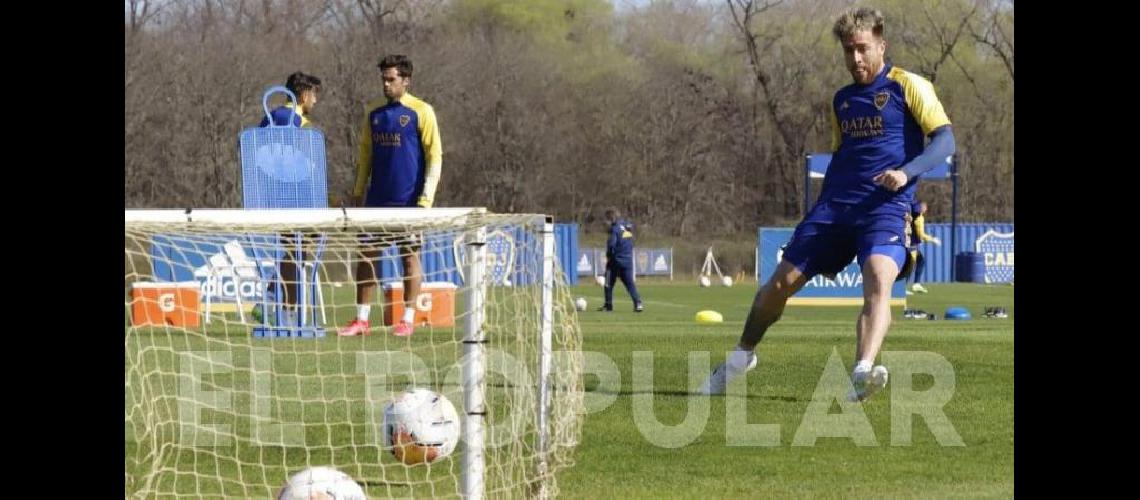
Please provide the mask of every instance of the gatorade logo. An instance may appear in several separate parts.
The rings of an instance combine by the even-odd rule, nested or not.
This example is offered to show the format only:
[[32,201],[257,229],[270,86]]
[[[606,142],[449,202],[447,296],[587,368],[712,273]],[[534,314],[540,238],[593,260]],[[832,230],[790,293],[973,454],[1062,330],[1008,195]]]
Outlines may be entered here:
[[430,292],[425,292],[418,295],[415,302],[415,308],[418,310],[427,312],[432,310],[432,298]]
[[167,313],[175,311],[175,297],[173,293],[165,293],[160,295],[158,299],[159,307],[162,312]]

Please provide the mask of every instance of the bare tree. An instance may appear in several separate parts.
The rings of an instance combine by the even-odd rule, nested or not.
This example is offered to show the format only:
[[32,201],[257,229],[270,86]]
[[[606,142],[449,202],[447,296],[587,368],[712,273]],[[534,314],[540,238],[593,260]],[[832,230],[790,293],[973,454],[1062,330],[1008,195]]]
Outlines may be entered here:
[[904,47],[919,63],[915,70],[933,83],[937,81],[939,70],[946,61],[953,57],[953,52],[974,19],[978,8],[975,3],[966,13],[954,12],[964,6],[959,2],[948,2],[940,4],[936,13],[927,2],[920,2],[921,17],[916,20],[909,20],[905,17],[899,17],[899,37]]
[[971,34],[976,41],[987,46],[999,57],[1008,73],[1012,82],[1014,78],[1014,37],[1013,0],[1008,0],[1008,6],[1003,0],[988,0],[985,17],[980,28],[971,27]]
[[[241,201],[237,136],[262,118],[261,93],[298,69],[320,76],[325,84],[312,121],[325,132],[330,186],[336,199],[351,190],[365,103],[382,95],[375,61],[386,53],[407,53],[417,62],[412,92],[433,104],[441,123],[445,167],[436,201],[442,206],[487,206],[493,210],[542,212],[589,225],[604,207],[614,205],[636,218],[644,233],[702,241],[714,235],[754,231],[758,224],[791,224],[801,215],[803,154],[829,146],[830,98],[848,80],[829,28],[844,1],[729,0],[723,3],[677,0],[631,5],[617,12],[604,0],[575,0],[573,9],[558,10],[543,2],[512,4],[518,9],[498,10],[493,2],[451,2],[444,0],[129,0],[125,1],[124,136],[127,207],[237,207]],[[1012,216],[1013,39],[1011,2],[958,0],[938,3],[894,2],[889,6],[900,65],[937,79],[938,94],[954,123],[961,161],[963,220],[1004,220]],[[933,219],[948,215],[948,187],[925,183],[919,189],[930,199]]]

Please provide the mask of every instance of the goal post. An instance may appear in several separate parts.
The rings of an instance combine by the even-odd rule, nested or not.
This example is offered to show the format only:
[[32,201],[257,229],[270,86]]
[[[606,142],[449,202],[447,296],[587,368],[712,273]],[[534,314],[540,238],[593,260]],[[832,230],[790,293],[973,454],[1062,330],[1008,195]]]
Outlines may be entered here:
[[[565,274],[556,259],[552,219],[541,214],[494,214],[480,208],[189,210],[125,210],[125,482],[132,498],[264,497],[273,495],[291,474],[311,466],[333,466],[352,476],[371,497],[544,497],[557,495],[557,473],[573,463],[573,451],[580,438],[584,408],[581,333]],[[434,390],[454,403],[462,421],[459,444],[453,453],[428,464],[404,465],[385,447],[380,424],[386,403],[397,393],[412,387]],[[367,260],[378,282],[367,312],[370,336],[339,337],[336,330],[361,314],[357,301],[357,263]],[[405,299],[404,264],[417,261],[422,279],[419,295]],[[393,327],[407,306],[414,310],[414,333],[407,337],[394,336]]]

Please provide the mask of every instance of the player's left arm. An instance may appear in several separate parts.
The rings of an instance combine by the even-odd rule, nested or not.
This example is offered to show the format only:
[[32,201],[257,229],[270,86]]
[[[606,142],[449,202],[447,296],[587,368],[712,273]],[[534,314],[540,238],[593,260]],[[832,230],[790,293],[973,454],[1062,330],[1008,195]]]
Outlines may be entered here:
[[924,135],[930,138],[930,143],[924,148],[924,152],[901,168],[909,180],[935,168],[955,151],[955,142],[950,121],[930,82],[916,75],[908,74],[901,82],[906,102],[911,114],[922,130]]
[[930,82],[916,75],[908,74],[900,80],[908,109],[925,134],[930,140],[921,154],[894,172],[885,172],[876,178],[876,182],[893,190],[901,189],[912,179],[937,167],[955,152],[956,147],[951,124]]
[[442,147],[438,125],[433,107],[425,104],[422,109],[418,110],[419,114],[418,121],[420,125],[421,142],[426,160],[426,173],[423,191],[417,202],[420,207],[429,208],[433,205],[435,193],[441,176],[442,156]]
[[902,167],[901,171],[906,175],[908,181],[937,167],[955,152],[955,142],[951,125],[947,124],[936,129],[929,135],[930,141],[920,155]]

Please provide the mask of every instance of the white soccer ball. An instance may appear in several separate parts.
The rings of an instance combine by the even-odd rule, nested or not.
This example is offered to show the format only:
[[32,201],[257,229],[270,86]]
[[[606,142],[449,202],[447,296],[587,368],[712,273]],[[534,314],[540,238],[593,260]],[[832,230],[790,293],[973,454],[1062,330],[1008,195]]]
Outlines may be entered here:
[[578,311],[584,311],[588,308],[588,304],[585,298],[580,297],[575,300],[575,306]]
[[722,278],[722,282],[723,286],[727,287],[731,287],[733,285],[733,281],[731,277],[727,276],[723,276]]
[[596,276],[595,278],[595,282],[600,286],[605,286],[605,281],[606,281],[604,276]]
[[457,445],[460,435],[460,419],[452,403],[443,395],[427,389],[413,388],[399,394],[385,407],[383,423],[384,444],[399,461],[409,465],[424,463],[431,463],[452,453]]
[[279,500],[345,499],[352,500],[367,500],[363,490],[350,476],[333,468],[321,466],[306,469],[291,476],[286,484],[276,497]]
[[702,287],[708,287],[712,285],[708,276],[701,276],[699,279],[699,285]]

